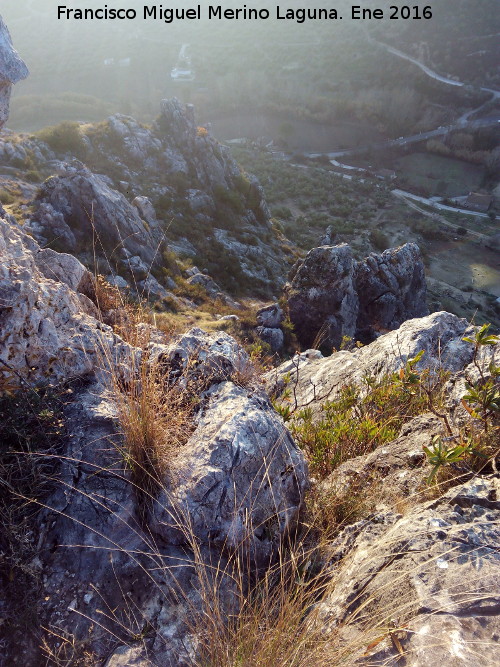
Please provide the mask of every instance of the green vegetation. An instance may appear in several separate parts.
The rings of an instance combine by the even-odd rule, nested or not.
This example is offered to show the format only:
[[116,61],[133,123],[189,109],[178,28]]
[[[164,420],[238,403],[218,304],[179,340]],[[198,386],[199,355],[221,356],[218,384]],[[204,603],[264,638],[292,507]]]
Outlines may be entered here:
[[417,365],[423,355],[422,351],[414,359],[409,359],[400,371],[376,381],[370,377],[364,378],[362,386],[351,384],[342,387],[337,397],[322,404],[320,417],[310,408],[298,409],[293,403],[292,387],[287,387],[276,405],[278,412],[287,420],[292,433],[308,458],[313,476],[324,479],[339,465],[347,460],[374,450],[379,446],[396,438],[403,424],[415,416],[429,410],[436,412],[442,407],[442,388],[447,377],[447,373],[432,374],[429,370],[417,371]]
[[86,147],[79,124],[75,122],[63,122],[58,125],[46,128],[40,131],[37,136],[43,141],[48,144],[50,148],[59,153],[64,154],[68,153],[79,158],[83,158],[86,153]]

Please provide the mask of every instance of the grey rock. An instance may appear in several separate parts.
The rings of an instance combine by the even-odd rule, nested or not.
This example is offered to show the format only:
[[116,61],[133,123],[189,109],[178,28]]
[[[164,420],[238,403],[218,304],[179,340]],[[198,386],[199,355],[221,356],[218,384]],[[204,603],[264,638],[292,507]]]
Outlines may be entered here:
[[186,191],[186,197],[189,205],[192,211],[196,213],[200,212],[214,212],[215,204],[213,198],[202,191],[195,189],[190,189]]
[[188,278],[187,282],[192,285],[201,285],[207,292],[210,296],[215,297],[221,292],[221,288],[219,287],[211,277],[203,273],[198,272]]
[[299,341],[305,347],[312,347],[316,341],[316,347],[330,351],[334,347],[339,347],[343,336],[353,337],[355,333],[359,304],[354,282],[355,264],[350,247],[346,244],[336,246],[325,246],[312,249],[308,254],[285,290],[288,302],[289,314]]
[[177,527],[179,516],[188,517],[191,530],[201,544],[214,544],[230,552],[244,551],[259,568],[265,566],[276,556],[277,548],[283,537],[296,522],[308,483],[306,462],[264,393],[255,393],[229,382],[211,387],[207,394],[208,405],[199,419],[197,429],[189,440],[185,451],[175,460],[174,481],[159,503],[154,530],[170,542],[185,542],[185,536]]
[[139,286],[141,296],[142,296],[148,299],[159,299],[174,298],[177,302],[177,299],[172,293],[167,291],[156,279],[153,275],[148,275],[146,279],[138,283],[138,288]]
[[64,381],[102,369],[111,358],[128,374],[133,367],[133,350],[113,333],[111,328],[97,321],[92,315],[95,310],[88,298],[75,290],[84,290],[90,281],[89,273],[75,258],[41,249],[35,240],[7,222],[0,219],[0,359],[31,383],[48,383]]
[[173,341],[170,345],[152,345],[149,350],[149,364],[154,365],[164,365],[172,377],[182,378],[189,368],[191,376],[195,375],[202,380],[206,387],[212,384],[229,380],[237,374],[246,375],[250,370],[250,363],[248,355],[236,342],[232,337],[223,332],[216,332],[209,334],[198,328],[194,328]]
[[426,303],[426,284],[421,252],[415,243],[408,243],[401,247],[387,250],[380,255],[372,254],[356,266],[355,287],[359,300],[359,312],[356,327],[359,334],[364,333],[364,338],[370,340],[377,334],[396,329],[406,320],[424,316],[428,314]]
[[414,418],[404,425],[398,438],[393,441],[379,447],[369,454],[352,458],[342,463],[320,485],[322,495],[346,498],[359,493],[362,488],[368,496],[373,488],[373,496],[377,502],[377,510],[388,509],[394,504],[394,498],[407,498],[416,502],[419,494],[425,487],[425,482],[431,472],[422,446],[429,446],[433,435],[444,434],[445,429],[442,421],[433,414],[428,413]]
[[142,196],[136,198],[132,201],[132,205],[136,207],[138,211],[140,216],[148,225],[154,229],[158,228],[159,224],[156,216],[156,212],[152,203],[149,198]]
[[11,37],[6,25],[0,15],[0,130],[8,119],[9,111],[9,105],[11,90],[13,85],[28,76],[28,70],[25,64],[13,47]]
[[60,282],[65,284],[73,290],[88,295],[93,291],[94,278],[91,273],[85,268],[81,262],[72,255],[64,253],[58,253],[48,247],[40,250],[34,254],[35,263],[37,267],[46,278]]
[[386,513],[360,522],[344,530],[331,546],[330,555],[335,581],[335,590],[319,608],[319,618],[326,632],[335,629],[353,646],[352,664],[378,666],[399,664],[401,657],[389,637],[373,646],[371,642],[382,635],[388,619],[395,619],[397,627],[406,626],[406,632],[398,633],[407,664],[417,667],[430,667],[437,664],[462,666],[481,665],[492,667],[497,664],[496,642],[491,640],[500,633],[498,582],[500,535],[499,479],[479,478],[453,489],[439,499],[422,504],[404,516]]
[[397,328],[405,320],[426,315],[428,311],[425,304],[426,288],[423,264],[418,247],[414,244],[406,244],[399,248],[387,250],[380,255],[373,254],[361,262],[354,262],[350,248],[345,244],[338,246],[321,246],[310,251],[303,262],[295,265],[290,275],[290,282],[285,288],[291,320],[300,343],[305,347],[310,347],[314,342],[326,351],[339,347],[344,336],[368,342],[378,335]]
[[283,347],[284,341],[284,335],[282,330],[278,328],[270,328],[262,326],[258,326],[256,329],[256,332],[259,337],[270,346],[273,353],[281,351]]
[[301,358],[296,369],[296,358],[284,363],[267,375],[268,388],[271,392],[282,385],[283,376],[290,374],[299,406],[312,405],[315,409],[326,400],[333,400],[343,385],[354,383],[361,386],[363,378],[369,375],[376,380],[402,367],[408,359],[414,357],[423,349],[424,355],[419,363],[419,367],[433,369],[444,368],[456,373],[472,362],[473,346],[463,341],[463,337],[473,335],[473,329],[467,321],[449,313],[442,312],[404,322],[399,329],[385,334],[370,344],[352,352],[344,351],[336,352],[328,358],[310,361]]
[[123,291],[129,290],[130,286],[128,282],[121,276],[117,275],[109,275],[105,277],[109,284],[114,286]]
[[278,303],[274,303],[257,311],[256,321],[259,326],[270,328],[279,328],[284,320],[284,314]]
[[[33,217],[44,230],[44,234],[49,240],[53,240],[52,224],[53,212],[63,216],[65,225],[70,228],[78,247],[92,250],[92,244],[112,262],[117,251],[122,248],[139,257],[149,265],[160,261],[158,245],[163,239],[153,230],[147,228],[139,216],[136,208],[129,203],[122,194],[112,189],[98,176],[94,174],[76,159],[73,163],[65,165],[64,172],[47,180],[43,185],[38,196]],[[47,216],[47,208],[43,204],[50,206],[51,215]],[[61,238],[55,240],[61,244]]]

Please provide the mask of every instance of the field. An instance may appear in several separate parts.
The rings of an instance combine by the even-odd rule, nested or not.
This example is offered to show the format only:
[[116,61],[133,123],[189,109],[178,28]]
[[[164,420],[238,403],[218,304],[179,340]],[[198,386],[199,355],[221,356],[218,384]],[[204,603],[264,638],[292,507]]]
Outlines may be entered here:
[[457,159],[423,153],[414,153],[397,160],[395,164],[395,172],[404,176],[404,184],[409,190],[421,193],[425,196],[453,197],[463,195],[480,187],[485,173],[483,168]]

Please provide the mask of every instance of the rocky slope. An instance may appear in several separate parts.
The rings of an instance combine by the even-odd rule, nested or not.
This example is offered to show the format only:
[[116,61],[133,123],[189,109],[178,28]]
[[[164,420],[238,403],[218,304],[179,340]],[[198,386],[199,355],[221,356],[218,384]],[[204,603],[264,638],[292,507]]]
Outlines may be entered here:
[[[315,349],[294,357],[267,376],[267,393],[246,352],[226,332],[195,329],[171,338],[148,324],[131,321],[128,340],[102,321],[96,280],[76,256],[43,247],[0,207],[0,415],[5,443],[0,437],[0,581],[0,664],[131,665],[185,667],[198,664],[208,627],[218,634],[254,602],[249,592],[258,580],[272,585],[275,576],[265,577],[297,537],[306,536],[292,556],[298,563],[290,600],[309,583],[308,570],[319,570],[322,582],[310,604],[299,612],[299,623],[331,651],[325,664],[370,665],[495,665],[500,601],[497,593],[499,534],[498,476],[493,458],[477,468],[457,466],[443,488],[424,484],[431,469],[422,449],[436,434],[451,444],[462,425],[488,423],[486,447],[497,439],[499,345],[493,338],[478,349],[468,340],[477,330],[448,312],[416,318],[424,290],[417,249],[409,245],[355,265],[346,246],[316,248],[295,272],[289,293],[293,313],[310,308],[312,328],[325,325],[331,344],[350,331],[383,334],[365,347],[324,357]],[[421,351],[425,353],[410,373],[444,370],[445,420],[434,411],[404,417],[400,433],[384,445],[340,464],[322,481],[310,479],[306,458],[268,396],[289,388],[283,400],[294,413],[309,407],[312,421],[321,419],[325,402],[339,396],[345,386],[365,386],[399,370]],[[27,227],[45,239],[57,226],[59,243],[85,257],[90,236],[95,234],[109,262],[123,272],[137,260],[155,267],[154,242],[162,249],[161,220],[150,201],[118,193],[117,184],[77,163],[59,166],[60,174],[43,185]],[[156,169],[187,174],[200,185],[192,197],[217,216],[217,193],[228,192],[239,176],[216,144],[195,126],[187,111],[172,102],[154,130],[138,127],[131,119],[115,118],[93,138],[79,129],[79,136],[90,155],[106,148],[105,160],[116,159],[118,178],[127,170],[128,186],[134,188]],[[303,517],[311,485],[317,496],[331,499],[330,511],[341,512],[341,504],[361,498],[366,507],[360,520],[347,519],[310,559]],[[490,413],[471,414],[463,400],[468,384],[491,388]],[[246,194],[248,225],[265,230],[267,213],[255,183]],[[250,273],[270,281],[269,251],[255,245],[255,253],[240,260]],[[260,333],[281,331],[283,312],[275,305],[259,311]],[[0,80],[8,81],[4,63],[13,57],[10,41],[0,41]],[[46,420],[56,421],[55,440],[43,447]],[[207,277],[192,268],[190,276],[216,290]],[[280,641],[297,641],[288,626]],[[232,232],[221,227],[219,237],[227,241]],[[237,254],[245,243],[231,241]],[[256,643],[264,627],[257,623]]]
[[254,178],[242,172],[225,147],[216,142],[205,129],[196,127],[193,107],[181,105],[176,99],[162,101],[160,116],[153,127],[147,128],[128,116],[115,115],[100,125],[66,125],[45,131],[40,139],[7,135],[0,140],[0,154],[5,165],[22,175],[22,170],[51,176],[35,195],[32,210],[25,214],[25,225],[40,242],[62,251],[75,253],[88,265],[93,262],[95,250],[101,271],[122,276],[134,287],[149,272],[168,290],[168,277],[161,270],[163,266],[172,272],[172,258],[165,260],[165,252],[169,250],[189,258],[213,275],[222,287],[233,292],[271,293],[285,281],[287,251],[276,238],[261,187]]

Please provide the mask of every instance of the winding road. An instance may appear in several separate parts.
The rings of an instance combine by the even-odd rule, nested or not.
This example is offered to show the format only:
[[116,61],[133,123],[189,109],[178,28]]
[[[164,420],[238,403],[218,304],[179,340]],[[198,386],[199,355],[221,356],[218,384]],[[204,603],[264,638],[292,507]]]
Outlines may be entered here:
[[[469,118],[474,114],[479,112],[494,100],[500,99],[500,91],[482,86],[480,90],[491,95],[490,99],[473,109],[468,111],[458,118],[452,125],[440,127],[434,130],[374,144],[366,145],[352,149],[348,149],[326,153],[309,153],[305,156],[312,158],[324,155],[331,159],[363,152],[369,149],[377,149],[398,146],[403,146],[414,143],[418,143],[432,138],[446,135],[450,130],[468,128],[474,129],[495,126],[500,122],[500,116],[470,121]],[[462,88],[469,84],[441,75],[416,59],[393,47],[368,37],[369,40],[385,49],[391,54],[410,62],[418,67],[429,77],[444,84]]]

